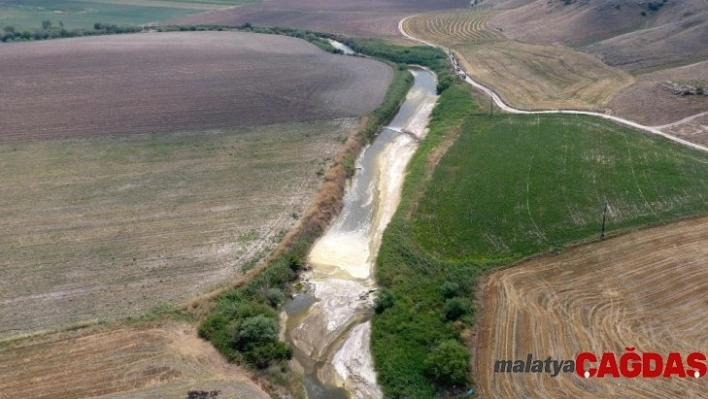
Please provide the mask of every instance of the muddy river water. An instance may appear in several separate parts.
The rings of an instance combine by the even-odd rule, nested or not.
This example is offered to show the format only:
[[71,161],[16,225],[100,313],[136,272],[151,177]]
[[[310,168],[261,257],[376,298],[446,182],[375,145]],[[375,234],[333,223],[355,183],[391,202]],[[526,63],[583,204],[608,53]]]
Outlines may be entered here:
[[425,135],[428,120],[436,99],[434,74],[423,69],[412,69],[416,81],[391,124],[362,153],[356,163],[356,173],[346,191],[343,201],[343,209],[326,233],[314,245],[308,257],[309,270],[301,277],[306,292],[296,294],[284,307],[285,338],[295,347],[294,364],[305,374],[305,385],[309,399],[332,398],[375,398],[383,396],[377,385],[369,344],[371,325],[370,320],[376,287],[373,277],[373,270],[383,231],[397,208],[406,166],[417,146],[417,141]]

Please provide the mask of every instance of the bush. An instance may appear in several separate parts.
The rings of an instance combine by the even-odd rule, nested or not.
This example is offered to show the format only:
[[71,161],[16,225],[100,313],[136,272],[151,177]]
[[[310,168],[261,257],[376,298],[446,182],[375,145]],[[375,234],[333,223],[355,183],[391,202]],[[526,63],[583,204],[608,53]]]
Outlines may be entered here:
[[271,306],[276,307],[281,304],[285,301],[285,296],[281,290],[277,288],[272,288],[268,290],[267,295],[268,302],[269,302]]
[[278,341],[278,324],[276,320],[262,315],[258,315],[244,320],[236,329],[234,339],[234,347],[243,349],[256,344],[264,344],[270,342]]
[[448,298],[452,298],[458,295],[459,291],[459,284],[449,281],[445,281],[441,287],[441,293],[443,297]]
[[460,297],[457,297],[446,300],[444,308],[445,313],[445,317],[449,320],[456,320],[465,315],[469,313],[470,307],[470,302],[468,299]]
[[377,314],[381,313],[394,305],[395,299],[392,291],[386,288],[381,288],[378,292],[374,302],[374,308]]
[[468,351],[462,344],[455,340],[446,340],[436,347],[427,357],[425,361],[425,368],[428,375],[439,383],[449,385],[465,385],[468,381],[470,357]]

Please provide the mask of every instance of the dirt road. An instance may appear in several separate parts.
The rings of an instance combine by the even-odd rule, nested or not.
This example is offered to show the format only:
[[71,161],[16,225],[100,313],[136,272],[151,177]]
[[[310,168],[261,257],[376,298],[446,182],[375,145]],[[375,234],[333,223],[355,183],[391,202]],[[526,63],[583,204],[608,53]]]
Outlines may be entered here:
[[[646,126],[630,120],[608,114],[586,111],[562,109],[546,110],[525,110],[512,107],[504,102],[496,92],[471,78],[468,72],[465,81],[469,84],[489,95],[500,109],[506,112],[520,114],[564,114],[587,115],[595,116],[610,120],[648,133],[655,134],[684,145],[703,151],[708,152],[708,147],[685,140],[668,134],[663,132],[656,127]],[[406,32],[404,28],[405,21],[413,16],[409,16],[401,20],[398,25],[400,33],[407,38],[424,44],[433,47],[441,48],[449,54],[450,50],[442,46],[415,37]]]

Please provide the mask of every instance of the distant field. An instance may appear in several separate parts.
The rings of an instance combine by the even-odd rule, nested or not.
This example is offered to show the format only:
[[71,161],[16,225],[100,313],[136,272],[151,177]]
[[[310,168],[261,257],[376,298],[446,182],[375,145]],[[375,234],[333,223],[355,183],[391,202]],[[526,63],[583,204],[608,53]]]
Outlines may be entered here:
[[0,142],[33,139],[47,139],[129,133],[200,130],[204,129],[357,116],[370,112],[379,104],[393,75],[390,67],[374,60],[330,54],[303,40],[289,37],[238,32],[214,32],[181,32],[92,37],[14,44],[2,47],[0,105],[4,116],[0,120]]
[[15,26],[18,31],[25,30],[35,31],[40,28],[43,20],[51,20],[56,26],[62,21],[67,29],[84,28],[92,28],[95,22],[100,22],[121,25],[136,25],[178,18],[193,14],[200,11],[183,7],[172,7],[170,2],[153,2],[146,6],[140,1],[117,1],[113,3],[106,1],[58,0],[0,0],[0,27],[9,26]]
[[220,391],[218,399],[259,398],[270,398],[265,392],[248,378],[248,374],[238,367],[227,363],[210,344],[197,338],[195,328],[185,324],[173,322],[166,322],[152,325],[95,328],[74,332],[63,333],[19,342],[0,348],[0,398],[71,399],[99,397],[117,399],[187,398],[188,391]]
[[504,35],[493,29],[487,29],[487,22],[495,13],[487,11],[456,10],[442,12],[419,14],[405,20],[403,28],[414,36],[450,47],[462,44],[481,44],[505,39]]
[[442,10],[467,7],[469,0],[361,0],[357,1],[339,0],[279,0],[245,5],[241,7],[210,12],[183,18],[176,22],[188,24],[237,24],[250,23],[257,25],[294,27],[350,35],[401,38],[397,28],[398,22],[404,17],[421,12]]
[[704,351],[708,344],[705,332],[708,327],[706,315],[708,282],[708,218],[701,218],[636,232],[571,250],[558,256],[539,258],[502,271],[492,273],[481,285],[481,309],[475,355],[476,390],[480,397],[536,397],[609,398],[706,397],[707,379],[681,378],[597,378],[585,380],[574,374],[554,377],[543,375],[493,373],[494,361],[498,359],[524,359],[529,352],[543,358],[570,359],[585,351],[596,353],[613,352],[619,357],[627,347],[635,347],[637,352],[680,353],[684,356],[695,351]]
[[333,121],[294,123],[206,131],[150,134],[0,144],[0,250],[3,255],[0,261],[0,338],[87,321],[137,316],[160,306],[173,306],[239,275],[247,262],[265,255],[302,213],[318,186],[321,173],[339,145],[355,126],[356,118]]
[[487,262],[506,258],[513,259],[563,247],[567,243],[588,237],[599,236],[605,201],[608,205],[607,228],[613,230],[644,224],[665,222],[681,216],[705,213],[708,208],[708,158],[705,154],[670,143],[666,140],[638,133],[596,118],[567,116],[535,116],[501,115],[493,118],[481,116],[468,120],[465,131],[441,161],[417,210],[414,222],[415,237],[422,247],[437,258],[461,261]]

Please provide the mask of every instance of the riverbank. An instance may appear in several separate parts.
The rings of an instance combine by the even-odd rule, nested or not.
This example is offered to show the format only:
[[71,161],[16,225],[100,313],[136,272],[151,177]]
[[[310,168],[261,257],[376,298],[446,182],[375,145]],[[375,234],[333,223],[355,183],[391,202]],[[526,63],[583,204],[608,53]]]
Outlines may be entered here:
[[[303,285],[308,287],[307,293],[297,294],[310,296],[312,304],[294,312],[288,310],[287,339],[296,346],[295,358],[304,370],[306,380],[313,382],[306,387],[309,399],[330,398],[337,393],[335,387],[343,387],[354,397],[378,398],[383,396],[377,386],[369,349],[370,326],[368,322],[373,304],[371,295],[376,289],[372,274],[383,232],[397,207],[406,166],[417,146],[417,142],[425,136],[427,122],[436,100],[436,82],[434,73],[424,70],[413,70],[415,81],[404,102],[391,123],[391,128],[386,128],[355,162],[357,171],[346,191],[342,210],[330,228],[314,245],[308,257],[308,271],[304,275]],[[304,301],[297,296],[292,302]]]

